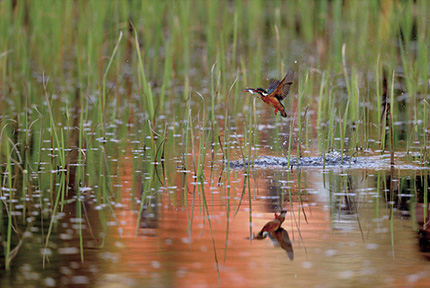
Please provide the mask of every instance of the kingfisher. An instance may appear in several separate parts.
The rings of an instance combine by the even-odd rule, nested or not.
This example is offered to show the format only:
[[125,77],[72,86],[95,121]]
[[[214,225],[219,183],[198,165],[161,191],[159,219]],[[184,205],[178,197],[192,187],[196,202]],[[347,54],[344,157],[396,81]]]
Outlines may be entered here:
[[261,240],[266,238],[268,236],[276,246],[280,246],[284,250],[286,251],[288,256],[291,261],[294,259],[294,253],[291,240],[290,239],[288,233],[285,229],[280,226],[285,221],[285,217],[287,213],[287,210],[283,209],[280,214],[275,214],[275,219],[265,224],[263,228],[261,229],[259,233],[252,235],[251,239]]
[[266,232],[270,233],[274,232],[280,228],[281,224],[285,221],[285,217],[287,213],[287,209],[283,209],[279,215],[276,213],[274,214],[275,218],[275,219],[265,224],[263,228],[261,230],[257,235],[252,238],[257,239],[263,239],[267,236],[263,236],[264,232]]
[[252,94],[257,93],[259,94],[262,101],[270,105],[275,108],[275,116],[279,110],[282,117],[287,117],[287,114],[283,105],[281,102],[288,94],[294,79],[294,71],[290,69],[286,74],[284,78],[281,81],[273,79],[272,78],[267,89],[259,88],[251,88],[243,89],[243,92],[248,92]]

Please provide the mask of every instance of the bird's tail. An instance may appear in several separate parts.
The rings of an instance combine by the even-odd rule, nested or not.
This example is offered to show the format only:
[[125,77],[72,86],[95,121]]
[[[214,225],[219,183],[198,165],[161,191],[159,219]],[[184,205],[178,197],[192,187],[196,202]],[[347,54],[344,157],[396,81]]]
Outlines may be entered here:
[[285,110],[280,110],[281,116],[285,118],[286,116],[287,118],[287,112],[286,114]]

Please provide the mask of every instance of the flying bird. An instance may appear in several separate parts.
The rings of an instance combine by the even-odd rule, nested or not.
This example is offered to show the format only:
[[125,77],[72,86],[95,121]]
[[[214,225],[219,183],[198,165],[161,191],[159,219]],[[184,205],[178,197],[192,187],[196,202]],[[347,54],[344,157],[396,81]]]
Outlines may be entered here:
[[279,246],[286,251],[288,256],[291,261],[294,259],[294,253],[291,240],[290,239],[287,231],[280,226],[284,221],[288,210],[283,210],[279,215],[275,213],[275,219],[266,223],[259,233],[252,235],[252,239],[260,240],[265,239],[268,235],[270,239],[271,239],[275,246]]
[[294,71],[290,69],[285,76],[281,81],[273,79],[271,80],[267,89],[259,88],[249,88],[243,89],[243,92],[248,92],[252,94],[258,93],[262,101],[275,108],[275,115],[277,115],[277,112],[280,111],[280,113],[283,117],[287,117],[287,113],[285,112],[285,108],[281,102],[282,100],[286,98],[289,92],[294,79]]

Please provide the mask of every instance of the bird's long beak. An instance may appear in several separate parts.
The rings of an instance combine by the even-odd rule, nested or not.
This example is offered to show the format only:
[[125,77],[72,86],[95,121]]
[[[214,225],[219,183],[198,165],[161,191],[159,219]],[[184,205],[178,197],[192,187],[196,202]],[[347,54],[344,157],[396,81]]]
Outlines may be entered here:
[[241,90],[244,92],[248,92],[252,94],[256,93],[255,92],[255,89],[249,88]]

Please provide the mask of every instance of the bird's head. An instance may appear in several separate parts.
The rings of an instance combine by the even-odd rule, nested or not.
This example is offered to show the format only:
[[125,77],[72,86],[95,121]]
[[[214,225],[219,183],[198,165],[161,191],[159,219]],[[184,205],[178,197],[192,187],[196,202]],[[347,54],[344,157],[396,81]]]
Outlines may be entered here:
[[243,92],[248,92],[252,94],[257,93],[264,97],[268,96],[269,94],[265,89],[261,88],[255,88],[257,89],[251,88],[246,88],[248,89],[243,89]]
[[285,209],[283,209],[279,215],[275,213],[275,218],[277,219],[281,218],[285,218],[286,214],[287,214],[287,210]]

